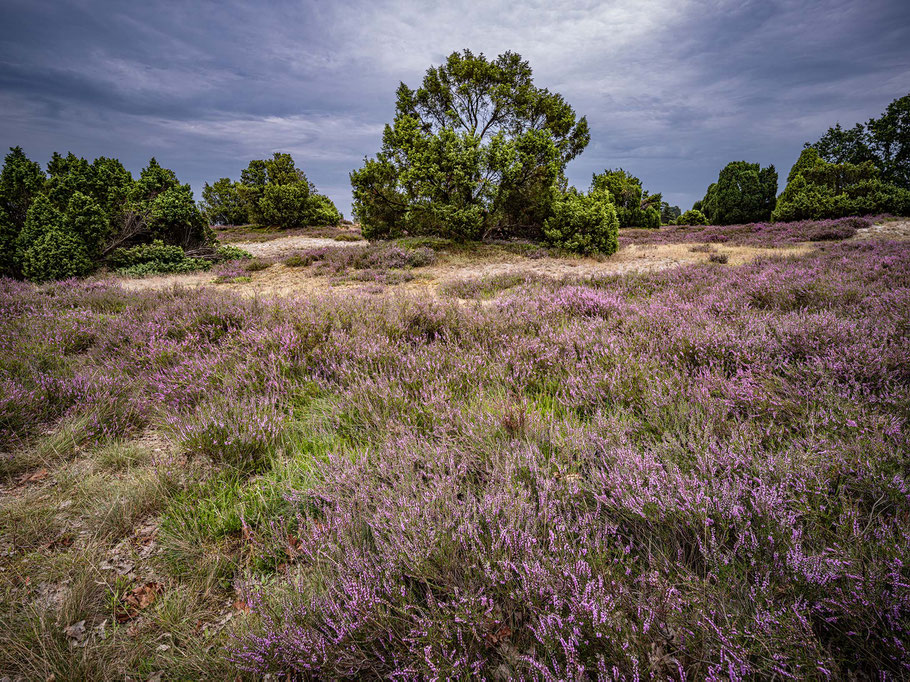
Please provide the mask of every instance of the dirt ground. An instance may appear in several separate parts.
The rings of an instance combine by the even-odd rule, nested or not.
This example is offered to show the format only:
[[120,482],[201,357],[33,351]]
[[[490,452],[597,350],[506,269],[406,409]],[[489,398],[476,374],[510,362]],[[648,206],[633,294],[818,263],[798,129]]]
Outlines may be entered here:
[[[706,261],[713,255],[726,255],[728,265],[737,265],[751,261],[760,256],[798,256],[812,249],[812,244],[808,244],[779,248],[763,248],[712,244],[709,251],[693,251],[694,244],[627,245],[608,258],[545,258],[533,259],[503,251],[494,251],[466,257],[444,254],[435,265],[413,269],[414,280],[389,288],[398,291],[410,291],[435,296],[440,287],[455,281],[479,279],[502,274],[517,274],[558,279],[566,277],[598,276],[655,271]],[[343,288],[363,289],[364,283],[336,283],[325,277],[311,275],[307,268],[293,268],[277,263],[261,271],[250,273],[250,282],[215,284],[212,272],[156,276],[137,279],[123,278],[122,283],[125,288],[134,290],[154,288],[215,286],[249,295],[291,295]],[[302,249],[330,246],[344,248],[367,243],[337,241],[327,238],[293,235],[264,241],[232,241],[259,258],[279,259]],[[910,219],[887,222],[859,230],[854,239],[886,238],[893,239],[910,239]]]

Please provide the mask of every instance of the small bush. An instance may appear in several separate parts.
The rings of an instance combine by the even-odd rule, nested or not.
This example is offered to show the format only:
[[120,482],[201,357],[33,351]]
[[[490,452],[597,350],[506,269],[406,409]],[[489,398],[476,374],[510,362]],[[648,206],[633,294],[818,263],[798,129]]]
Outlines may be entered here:
[[77,236],[55,227],[39,237],[23,255],[22,270],[25,277],[31,281],[40,282],[84,276],[92,270],[92,265],[84,242]]
[[619,223],[614,207],[600,194],[583,195],[576,192],[566,193],[555,205],[552,216],[544,222],[544,232],[548,241],[553,245],[573,252],[589,254],[593,253],[612,254],[617,250],[617,235]]
[[695,226],[698,225],[707,225],[708,223],[706,216],[699,209],[690,209],[681,215],[677,220],[677,225]]
[[243,265],[243,269],[247,272],[257,272],[266,269],[272,264],[263,260],[255,259],[248,262]]
[[216,262],[221,262],[233,260],[250,259],[252,258],[252,254],[245,250],[229,244],[218,246],[215,253],[216,257]]
[[711,253],[709,256],[709,262],[721,264],[726,264],[728,261],[728,255],[724,253]]
[[150,244],[141,244],[133,247],[115,249],[108,258],[108,264],[115,270],[123,274],[138,276],[153,274],[165,274],[189,272],[200,270],[208,270],[212,264],[204,259],[187,257],[182,247],[169,245],[160,240],[156,240]]

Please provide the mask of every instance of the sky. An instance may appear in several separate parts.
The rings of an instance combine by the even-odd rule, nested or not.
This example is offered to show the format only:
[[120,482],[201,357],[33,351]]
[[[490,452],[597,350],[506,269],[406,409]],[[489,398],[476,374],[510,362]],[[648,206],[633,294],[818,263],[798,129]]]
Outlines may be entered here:
[[736,159],[775,165],[783,183],[804,142],[815,140],[837,121],[848,126],[880,114],[890,101],[910,93],[910,0],[745,0],[623,0],[589,1],[499,0],[434,2],[411,0],[239,0],[56,0],[0,0],[0,148],[21,145],[29,156],[45,165],[54,151],[119,158],[135,175],[153,155],[199,195],[203,184],[225,176],[236,179],[249,160],[289,151],[311,181],[350,217],[351,194],[348,173],[378,151],[384,124],[391,122],[398,82],[417,88],[427,68],[464,47],[491,57],[511,49],[530,62],[537,85],[560,93],[590,124],[591,144],[566,170],[571,183],[586,190],[593,172],[622,167],[641,178],[645,188],[686,209],[703,194],[725,164]]

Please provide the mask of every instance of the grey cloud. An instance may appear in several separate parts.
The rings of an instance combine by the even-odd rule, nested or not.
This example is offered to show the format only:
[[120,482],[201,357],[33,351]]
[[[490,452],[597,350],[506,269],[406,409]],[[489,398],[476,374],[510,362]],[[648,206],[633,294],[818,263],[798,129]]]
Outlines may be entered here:
[[346,173],[378,148],[382,127],[391,117],[398,80],[416,84],[427,67],[463,46],[493,55],[511,48],[530,60],[538,83],[562,93],[591,122],[592,144],[569,168],[570,181],[586,187],[592,172],[621,165],[685,208],[697,199],[727,161],[741,158],[775,164],[784,176],[804,143],[838,120],[848,125],[879,113],[890,100],[910,92],[910,5],[902,0],[763,1],[685,0],[558,2],[540,0],[430,3],[416,0],[357,1],[348,3],[280,0],[269,2],[216,1],[123,3],[115,0],[86,0],[49,3],[6,0],[0,13],[0,145],[21,144],[31,156],[45,162],[53,150],[121,157],[135,172],[154,154],[199,191],[203,181],[237,175],[248,160],[278,150],[291,151],[312,180],[348,213],[351,197]]

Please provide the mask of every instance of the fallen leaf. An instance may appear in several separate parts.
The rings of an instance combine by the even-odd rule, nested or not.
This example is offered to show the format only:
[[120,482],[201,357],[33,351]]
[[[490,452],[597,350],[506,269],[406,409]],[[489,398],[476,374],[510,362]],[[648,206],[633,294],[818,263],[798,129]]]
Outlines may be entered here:
[[18,479],[21,484],[29,483],[38,482],[45,479],[49,474],[48,470],[45,468],[38,471],[34,472],[30,474],[24,474]]
[[121,608],[116,615],[119,623],[123,623],[135,617],[139,611],[146,609],[153,603],[162,592],[163,588],[161,584],[156,582],[150,582],[133,588],[121,601]]
[[66,636],[78,642],[82,641],[86,635],[85,620],[82,620],[64,628],[63,631]]
[[247,602],[241,599],[233,601],[233,608],[237,610],[245,612],[250,612],[251,608]]

